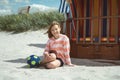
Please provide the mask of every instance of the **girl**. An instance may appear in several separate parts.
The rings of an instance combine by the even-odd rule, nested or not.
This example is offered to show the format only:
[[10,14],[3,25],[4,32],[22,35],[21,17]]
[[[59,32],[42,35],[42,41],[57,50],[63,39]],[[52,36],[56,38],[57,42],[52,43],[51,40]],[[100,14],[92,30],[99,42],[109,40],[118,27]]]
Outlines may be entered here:
[[58,22],[54,21],[53,21],[49,28],[47,32],[48,34],[49,40],[47,42],[44,52],[44,58],[43,63],[45,63],[45,67],[49,69],[51,69],[63,66],[65,64],[70,65],[68,66],[73,66],[73,63],[72,65],[69,53],[70,51],[70,47],[69,38],[67,36],[60,33],[61,31],[60,24]]

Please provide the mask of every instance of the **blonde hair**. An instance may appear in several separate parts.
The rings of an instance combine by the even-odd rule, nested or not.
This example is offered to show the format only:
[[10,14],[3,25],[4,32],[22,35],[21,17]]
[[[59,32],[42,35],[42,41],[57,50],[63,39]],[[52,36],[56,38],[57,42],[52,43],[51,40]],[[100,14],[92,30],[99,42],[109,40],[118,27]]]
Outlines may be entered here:
[[48,37],[50,38],[54,36],[53,35],[51,32],[51,29],[54,25],[58,25],[59,28],[61,28],[59,23],[57,21],[53,21],[50,25],[47,32],[45,33],[48,33]]

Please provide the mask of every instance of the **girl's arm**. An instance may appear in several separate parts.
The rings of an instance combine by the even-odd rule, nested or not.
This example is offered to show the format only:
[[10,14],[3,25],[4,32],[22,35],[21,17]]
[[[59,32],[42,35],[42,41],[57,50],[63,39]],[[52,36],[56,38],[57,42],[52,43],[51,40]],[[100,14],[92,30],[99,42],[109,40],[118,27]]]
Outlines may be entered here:
[[67,65],[72,65],[70,57],[70,45],[69,38],[67,36],[64,41],[64,48],[63,46],[64,50],[65,62]]

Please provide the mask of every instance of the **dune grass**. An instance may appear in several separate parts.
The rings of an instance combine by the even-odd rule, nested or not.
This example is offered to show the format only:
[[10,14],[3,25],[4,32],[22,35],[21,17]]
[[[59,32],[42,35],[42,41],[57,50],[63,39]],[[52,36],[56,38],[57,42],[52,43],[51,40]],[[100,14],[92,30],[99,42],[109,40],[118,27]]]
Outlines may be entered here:
[[47,28],[52,21],[56,21],[60,22],[64,20],[64,18],[63,14],[61,14],[57,11],[53,11],[51,12],[46,12],[48,13],[43,12],[30,14],[20,14],[12,15],[0,16],[0,31],[9,31],[18,32],[22,32],[30,30],[37,30]]

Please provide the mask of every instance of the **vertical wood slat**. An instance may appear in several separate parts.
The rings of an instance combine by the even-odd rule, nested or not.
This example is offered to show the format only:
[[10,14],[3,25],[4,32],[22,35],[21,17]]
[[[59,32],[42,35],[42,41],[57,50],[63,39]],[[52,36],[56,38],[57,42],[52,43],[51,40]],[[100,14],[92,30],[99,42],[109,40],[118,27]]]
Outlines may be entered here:
[[[120,17],[118,19],[118,41],[120,44]],[[120,0],[118,0],[118,15],[120,16]]]
[[[98,25],[99,21],[99,18],[96,18],[92,20],[94,24],[91,26],[93,26],[92,30],[93,28],[93,38],[95,39],[99,38],[99,23]],[[100,9],[99,0],[94,0],[93,3],[93,17],[99,17],[99,11]],[[97,39],[96,42],[98,43]],[[95,41],[95,40],[94,39],[94,41]]]
[[[70,33],[72,37],[74,36],[74,30],[76,30],[74,28],[75,26],[73,18],[75,18],[75,12],[74,13],[73,0],[71,0],[69,1],[69,6],[70,6],[71,19],[72,18],[72,20],[70,24],[71,25],[71,29],[72,30],[71,33]],[[72,25],[71,24],[72,23]],[[72,29],[73,28],[73,29]]]
[[[79,28],[79,20],[77,18],[75,21],[75,33],[76,43],[78,43],[79,39],[79,33],[78,35],[79,30],[78,32]],[[79,9],[78,5],[79,5],[77,2],[77,0],[74,0],[74,4],[76,5],[74,5],[76,9],[76,17],[79,18]]]
[[[83,17],[84,11],[83,12],[84,9],[84,5],[83,7],[84,3],[83,5],[84,1],[82,0],[76,0],[77,10],[77,18],[83,18],[84,16]],[[77,27],[78,31],[77,29],[78,33],[77,31],[78,37],[77,35],[78,38],[79,43],[80,42],[81,42],[83,38],[83,28],[84,26],[83,21],[84,23],[83,19],[81,20],[82,19],[77,19],[78,22],[77,23],[78,29]],[[81,41],[80,41],[80,40],[81,40]]]
[[[116,17],[112,17],[114,18],[110,18],[110,24],[109,22],[110,26],[110,30],[109,28],[110,33],[110,37],[114,38],[115,40],[114,44],[115,43],[119,42],[118,41],[118,18]],[[110,16],[114,16],[118,15],[118,0],[110,0]]]
[[[79,37],[78,39],[79,36],[78,34],[79,26],[78,28],[79,24],[79,23],[77,19],[75,21],[76,25],[76,34],[75,35],[76,39],[76,43],[78,43],[79,39],[78,41]],[[78,19],[79,15],[78,13],[79,13],[78,5],[76,0],[74,0],[74,2],[76,10],[76,16]]]
[[[98,25],[99,29],[99,44],[101,44],[101,21],[103,21],[99,18],[98,20],[99,27]],[[98,17],[99,17],[101,16],[102,10],[101,10],[103,5],[102,4],[103,1],[101,0],[99,0],[99,10]]]
[[[83,43],[85,43],[86,35],[86,19],[84,19],[84,29],[83,33],[84,31],[83,36],[83,40],[84,38]],[[86,17],[85,12],[86,14],[86,0],[84,0],[84,17]]]
[[[90,20],[91,24],[90,23],[91,27],[91,31],[90,29],[91,34],[91,38],[90,36],[91,40],[91,44],[93,44],[93,27],[94,27],[93,23],[93,19]],[[90,8],[91,13],[91,17],[93,17],[93,9],[94,5],[93,7],[94,0],[90,1],[91,10]]]
[[[118,41],[118,39],[119,31],[118,33],[119,27],[118,29],[119,25],[119,21],[118,23],[119,19],[120,18],[117,18],[116,27],[117,27],[116,30],[116,35],[115,40],[116,38],[115,42],[117,45]],[[120,0],[117,0],[116,2],[117,6],[116,4],[117,8],[116,7],[117,10],[117,15],[119,15],[119,4],[120,6],[119,2]]]
[[[107,43],[109,43],[110,34],[109,30],[110,31],[109,18],[107,18]],[[109,16],[110,9],[109,11],[110,7],[109,1],[111,0],[107,0],[107,16]]]
[[[72,38],[76,38],[76,20],[72,19],[73,26],[72,33]],[[73,18],[77,18],[76,6],[75,1],[76,0],[72,0],[72,4],[73,10],[74,13]]]
[[[114,37],[115,37],[116,33],[116,25],[117,19],[115,18],[111,18],[111,25],[110,23],[111,27],[111,36]],[[117,0],[111,0],[111,16],[116,16],[117,14]]]

